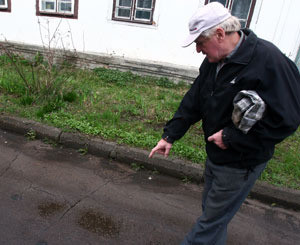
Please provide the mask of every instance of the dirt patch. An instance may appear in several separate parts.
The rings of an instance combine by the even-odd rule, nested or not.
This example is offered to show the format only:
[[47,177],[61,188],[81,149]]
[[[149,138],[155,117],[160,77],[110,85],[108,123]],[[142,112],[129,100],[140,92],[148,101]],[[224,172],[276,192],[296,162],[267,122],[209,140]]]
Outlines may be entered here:
[[91,232],[96,233],[99,235],[107,237],[111,237],[118,236],[120,231],[120,223],[115,221],[112,217],[106,215],[101,212],[92,210],[88,210],[88,211],[83,212],[78,222],[79,225],[83,228]]
[[60,203],[52,202],[47,202],[45,203],[39,204],[38,207],[39,215],[42,217],[48,217],[60,212],[65,208],[65,205]]

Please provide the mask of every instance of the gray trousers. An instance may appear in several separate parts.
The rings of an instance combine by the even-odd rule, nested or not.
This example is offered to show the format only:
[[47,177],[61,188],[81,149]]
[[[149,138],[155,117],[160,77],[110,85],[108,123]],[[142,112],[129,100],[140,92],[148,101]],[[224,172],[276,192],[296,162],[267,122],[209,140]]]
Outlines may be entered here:
[[227,232],[227,225],[236,213],[248,195],[255,182],[266,167],[267,163],[260,164],[252,168],[251,170],[247,169],[241,169],[213,164],[208,158],[205,167],[205,174],[204,172],[205,183],[202,201],[202,215],[197,220],[191,231],[187,235],[181,245],[222,245],[226,244]]

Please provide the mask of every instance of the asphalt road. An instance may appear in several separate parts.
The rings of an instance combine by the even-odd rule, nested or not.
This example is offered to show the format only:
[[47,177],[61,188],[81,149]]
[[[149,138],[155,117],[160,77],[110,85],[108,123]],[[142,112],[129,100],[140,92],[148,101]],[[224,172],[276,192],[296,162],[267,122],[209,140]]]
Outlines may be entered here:
[[[137,171],[124,164],[115,161],[97,157],[87,154],[83,155],[76,151],[36,140],[29,140],[25,137],[0,130],[0,245],[83,245],[88,244],[157,245],[162,244],[171,245],[179,244],[196,219],[201,213],[200,207],[202,186],[189,183],[153,172],[142,170]],[[290,210],[285,210],[275,206],[270,207],[248,198],[231,223],[228,230],[228,244],[257,245],[275,244],[292,245],[299,244],[300,238],[300,213]]]

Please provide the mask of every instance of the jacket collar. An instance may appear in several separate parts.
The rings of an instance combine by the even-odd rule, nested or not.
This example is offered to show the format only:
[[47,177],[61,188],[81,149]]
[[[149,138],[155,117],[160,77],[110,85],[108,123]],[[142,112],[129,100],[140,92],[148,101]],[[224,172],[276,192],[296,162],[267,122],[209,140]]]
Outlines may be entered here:
[[253,55],[254,50],[256,46],[258,38],[257,37],[250,29],[242,29],[242,31],[247,37],[246,39],[233,55],[228,59],[226,63],[234,63],[245,64],[245,65],[249,63]]

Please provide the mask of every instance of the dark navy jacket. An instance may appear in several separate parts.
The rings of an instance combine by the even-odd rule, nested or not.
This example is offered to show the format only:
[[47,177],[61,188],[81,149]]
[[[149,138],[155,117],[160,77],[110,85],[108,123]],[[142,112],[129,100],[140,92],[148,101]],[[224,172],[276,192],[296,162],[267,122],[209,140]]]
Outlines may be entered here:
[[[234,55],[228,59],[216,77],[216,63],[210,63],[205,59],[200,68],[200,73],[183,99],[173,118],[167,123],[164,129],[163,138],[168,138],[168,142],[172,143],[182,137],[191,125],[201,120],[206,141],[206,152],[211,161],[217,164],[230,164],[234,166],[247,168],[267,161],[272,157],[275,145],[297,130],[300,123],[300,77],[299,72],[295,64],[281,52],[278,48],[268,41],[258,38],[250,29],[243,29],[247,37]],[[264,117],[252,127],[246,135],[232,124],[233,99],[240,90],[255,90],[264,101],[267,107]],[[227,150],[222,150],[212,142],[208,142],[207,138],[223,128],[223,141],[228,146]]]

